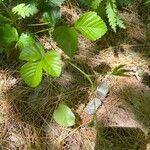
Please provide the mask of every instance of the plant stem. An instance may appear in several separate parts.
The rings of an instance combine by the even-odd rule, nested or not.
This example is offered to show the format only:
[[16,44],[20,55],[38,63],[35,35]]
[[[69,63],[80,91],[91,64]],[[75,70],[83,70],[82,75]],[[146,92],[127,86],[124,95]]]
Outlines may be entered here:
[[90,83],[92,91],[93,92],[95,88],[94,89],[94,85],[91,79],[88,74],[87,74],[78,67],[72,63],[70,61],[69,64],[75,68],[81,73],[85,76]]
[[50,28],[46,28],[48,29],[44,29],[36,32],[33,34],[36,34],[48,31],[50,30]]
[[28,24],[28,26],[34,26],[32,27],[36,26],[40,26],[49,25],[50,22],[46,23],[42,23],[32,24]]

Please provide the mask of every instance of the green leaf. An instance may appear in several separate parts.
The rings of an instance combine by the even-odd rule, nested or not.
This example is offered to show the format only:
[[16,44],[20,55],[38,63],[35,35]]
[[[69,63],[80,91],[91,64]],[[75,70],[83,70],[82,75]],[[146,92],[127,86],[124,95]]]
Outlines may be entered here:
[[144,5],[150,4],[150,0],[145,0],[144,4],[146,4]]
[[27,61],[31,61],[31,62],[39,60],[43,58],[44,54],[44,48],[38,43],[36,43],[31,45],[27,47],[26,47],[23,49],[22,50],[20,54],[20,55],[19,59]]
[[119,26],[121,28],[125,29],[126,28],[121,18],[118,14],[117,8],[117,4],[116,0],[107,0],[106,7],[106,11],[109,22],[109,23],[111,27],[114,31],[115,33],[116,31],[116,27]]
[[29,62],[25,64],[21,67],[20,71],[21,77],[25,82],[28,86],[33,87],[33,88],[38,86],[40,83],[42,79],[42,63],[40,62]]
[[0,26],[0,41],[2,45],[6,46],[12,43],[12,42],[16,42],[18,39],[18,33],[16,29],[16,28],[13,27],[8,24],[3,24],[5,25]]
[[54,7],[59,6],[60,7],[63,3],[65,0],[48,0],[51,6]]
[[118,14],[117,19],[117,25],[121,28],[126,29],[126,27],[120,16]]
[[58,46],[60,46],[68,56],[73,57],[77,49],[78,45],[78,35],[76,31],[73,27],[62,26],[57,28],[56,28],[53,33],[53,37],[54,39],[58,44]]
[[96,13],[97,12],[88,12],[84,14],[83,14],[75,24],[75,28],[79,31],[87,38],[92,41],[94,41],[100,38],[107,32],[107,28],[105,23],[104,22]]
[[52,8],[50,12],[44,12],[43,15],[43,22],[47,23],[52,27],[56,26],[55,25],[61,17],[60,7],[59,9],[59,7],[56,7]]
[[31,16],[32,16],[38,12],[38,11],[37,7],[33,4],[28,4],[22,3],[18,5],[13,8],[12,11],[14,14],[17,14],[23,18],[25,18]]
[[43,67],[43,68],[45,71],[45,72],[54,77],[59,77],[61,73],[61,67],[62,69],[61,64],[61,58],[58,52],[57,52],[53,50],[51,51],[46,53],[45,56],[42,61]]
[[5,0],[0,0],[0,4],[1,3]]
[[91,8],[93,8],[95,10],[99,7],[100,3],[104,0],[92,0],[91,4]]
[[113,75],[120,76],[130,76],[126,73],[129,73],[129,70],[124,69],[125,65],[120,65],[116,67],[115,67],[112,72]]
[[21,49],[22,49],[26,47],[35,43],[35,40],[32,38],[33,37],[28,34],[22,33],[20,37],[19,38],[19,39],[17,43],[18,48]]
[[63,104],[60,104],[56,110],[54,112],[53,117],[56,122],[60,125],[65,127],[69,127],[74,125],[75,123],[75,116],[69,107]]
[[109,22],[110,25],[112,29],[116,32],[117,20],[117,9],[116,0],[107,0],[106,7],[106,11]]

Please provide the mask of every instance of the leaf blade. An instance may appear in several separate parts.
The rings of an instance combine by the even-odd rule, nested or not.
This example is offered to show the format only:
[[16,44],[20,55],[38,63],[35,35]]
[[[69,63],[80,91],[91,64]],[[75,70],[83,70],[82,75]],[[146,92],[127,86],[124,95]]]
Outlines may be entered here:
[[56,28],[53,33],[53,37],[56,42],[57,42],[58,46],[60,46],[69,57],[73,57],[77,49],[78,45],[78,35],[75,29],[71,27],[63,26],[59,26],[61,27]]
[[25,49],[21,49],[23,50],[21,51],[19,59],[22,60],[34,62],[34,61],[41,60],[43,58],[44,54],[44,48],[38,43],[34,43],[36,44],[33,44],[24,48]]
[[38,12],[38,10],[36,6],[34,5],[36,4],[28,4],[23,3],[19,4],[16,6],[12,8],[12,12],[15,14],[17,14],[23,18],[29,17],[32,16]]
[[44,71],[50,75],[54,77],[59,77],[61,73],[61,60],[60,56],[56,51],[52,50],[52,51],[46,53],[45,56],[42,61]]
[[42,66],[41,62],[28,62],[22,66],[20,70],[20,74],[25,83],[29,86],[34,88],[38,86],[40,83],[42,79]]
[[107,32],[107,28],[105,23],[104,22],[96,13],[97,12],[88,12],[84,14],[78,19],[80,20],[77,20],[75,24],[75,28],[79,31],[88,39],[92,41],[94,41],[100,38]]
[[75,123],[75,116],[69,107],[63,104],[60,104],[56,110],[54,111],[53,116],[54,120],[60,125],[65,127],[69,127],[74,125]]
[[5,46],[11,44],[12,42],[16,42],[18,39],[18,33],[16,29],[17,28],[15,28],[8,24],[3,24],[5,25],[0,26],[0,31],[1,37],[0,35],[0,40],[3,46],[4,45]]
[[49,26],[54,27],[55,25],[61,17],[61,15],[60,8],[58,7],[54,8],[56,7],[53,8],[49,11],[43,13],[43,22],[48,24]]
[[24,49],[24,48],[34,44],[35,42],[35,41],[31,36],[31,35],[24,33],[23,32],[19,38],[18,43],[17,41],[17,45],[20,50]]
[[117,22],[117,9],[116,0],[107,0],[106,7],[106,11],[109,22],[109,23],[111,27],[114,31],[115,32],[116,32]]

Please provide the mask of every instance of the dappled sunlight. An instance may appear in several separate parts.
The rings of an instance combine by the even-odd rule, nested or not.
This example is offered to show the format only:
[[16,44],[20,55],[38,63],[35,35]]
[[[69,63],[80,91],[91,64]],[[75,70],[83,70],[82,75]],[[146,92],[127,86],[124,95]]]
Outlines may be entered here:
[[73,0],[43,1],[37,0],[32,3],[0,0],[0,42],[0,142],[0,149],[13,150],[114,150],[149,150],[150,143],[150,38],[150,24],[149,19],[150,9],[150,2],[147,0],[138,2],[134,0],[119,1],[111,0],[106,1],[96,0],[85,0],[79,1]]

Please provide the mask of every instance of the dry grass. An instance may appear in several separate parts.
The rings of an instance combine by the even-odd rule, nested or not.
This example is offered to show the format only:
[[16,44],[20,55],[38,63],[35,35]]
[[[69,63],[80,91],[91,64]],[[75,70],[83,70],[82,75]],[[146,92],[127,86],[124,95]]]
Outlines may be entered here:
[[[23,85],[18,76],[18,72],[12,67],[8,68],[4,70],[0,69],[0,148],[6,150],[58,150],[95,150],[95,143],[104,138],[97,136],[100,127],[121,127],[140,128],[147,136],[149,132],[149,112],[150,88],[136,79],[136,77],[132,74],[128,77],[117,77],[108,75],[113,68],[121,64],[125,64],[126,69],[133,71],[137,68],[142,68],[146,72],[150,73],[150,59],[144,56],[147,49],[148,51],[150,47],[141,42],[146,41],[145,28],[138,17],[134,13],[131,18],[128,13],[124,13],[122,17],[124,17],[128,24],[130,30],[118,32],[115,36],[112,32],[97,43],[92,43],[82,37],[79,40],[79,50],[74,60],[77,66],[90,75],[94,84],[98,85],[102,82],[107,82],[111,88],[110,92],[103,105],[97,112],[95,116],[91,116],[85,113],[83,110],[88,101],[92,99],[89,83],[85,77],[77,70],[66,63],[63,67],[63,72],[60,78],[56,79],[53,79],[45,75],[42,83],[38,88],[34,89],[29,88]],[[54,110],[60,102],[65,102],[73,110],[77,117],[75,126],[71,128],[64,128],[56,124],[52,117],[52,114]],[[63,13],[69,21],[75,20],[82,11],[68,3],[65,7],[61,8]],[[47,49],[56,48],[56,43],[46,36],[42,36],[39,40]],[[129,145],[130,143],[127,139],[127,146],[125,150],[130,150]],[[138,30],[135,35],[132,28]],[[139,135],[143,138],[143,133]],[[124,140],[124,136],[119,138]],[[107,140],[107,135],[106,133],[105,138]],[[136,41],[141,41],[140,44]]]
[[[86,114],[82,111],[85,105],[90,99],[89,90],[89,84],[82,74],[70,66],[66,66],[61,77],[57,79],[46,77],[45,78],[41,86],[34,90],[20,85],[17,79],[14,78],[12,73],[7,71],[1,72],[1,113],[4,113],[1,118],[1,135],[1,144],[3,148],[7,147],[7,149],[15,149],[18,147],[22,149],[42,149],[79,150],[87,150],[94,149],[96,138],[97,128],[93,127],[89,127],[89,123],[93,120],[93,117]],[[97,84],[104,81],[111,85],[111,90],[102,108],[97,113],[97,122],[103,122],[107,126],[139,127],[147,134],[148,130],[138,118],[138,113],[134,111],[140,111],[138,107],[133,108],[127,105],[123,102],[134,100],[133,97],[138,93],[136,101],[141,101],[145,99],[142,91],[150,91],[148,87],[138,81],[134,76],[128,77],[121,77],[105,76],[105,79],[103,76],[99,75],[97,79]],[[94,64],[99,64],[104,61],[112,68],[119,64],[126,64],[127,68],[130,69],[135,66],[141,67],[148,71],[147,61],[136,53],[137,57],[132,57],[119,53],[119,58],[115,57],[112,52],[108,49],[96,56],[94,62],[92,57],[91,59],[90,65]],[[57,106],[62,101],[67,103],[77,115],[77,126],[69,129],[61,127],[55,123],[51,117],[54,110]],[[148,115],[147,112],[141,111],[142,115]],[[149,122],[148,116],[143,121],[147,120]]]

